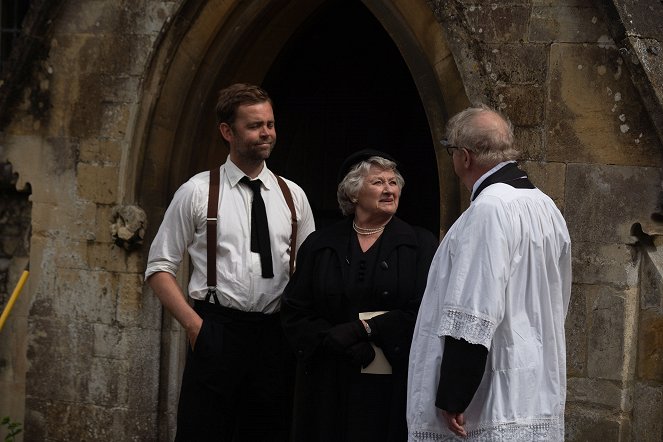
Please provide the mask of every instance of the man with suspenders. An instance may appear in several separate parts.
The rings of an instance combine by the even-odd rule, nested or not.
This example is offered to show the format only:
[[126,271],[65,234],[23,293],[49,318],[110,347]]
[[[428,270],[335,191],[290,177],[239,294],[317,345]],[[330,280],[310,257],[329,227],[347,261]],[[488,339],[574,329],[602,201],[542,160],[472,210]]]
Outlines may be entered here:
[[[216,108],[218,128],[223,140],[229,147],[229,155],[225,164],[194,176],[180,187],[174,196],[150,249],[145,278],[155,294],[186,331],[189,345],[178,409],[177,441],[287,441],[290,415],[287,366],[289,357],[279,320],[280,296],[294,268],[296,249],[314,229],[314,220],[305,194],[299,186],[272,173],[265,164],[275,144],[276,136],[272,102],[265,91],[254,85],[234,84],[220,92]],[[188,290],[194,306],[188,303],[175,278],[185,252],[189,254],[193,268]]]

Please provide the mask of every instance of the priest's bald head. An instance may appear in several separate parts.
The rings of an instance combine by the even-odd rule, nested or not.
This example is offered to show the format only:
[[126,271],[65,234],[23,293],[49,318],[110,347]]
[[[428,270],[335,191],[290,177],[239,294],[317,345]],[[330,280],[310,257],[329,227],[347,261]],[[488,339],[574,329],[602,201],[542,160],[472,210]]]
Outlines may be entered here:
[[452,158],[455,172],[467,188],[471,189],[478,178],[499,163],[517,159],[520,153],[513,147],[514,137],[512,124],[498,112],[482,104],[477,106],[468,108],[455,115],[448,121],[446,131],[446,138],[443,142]]

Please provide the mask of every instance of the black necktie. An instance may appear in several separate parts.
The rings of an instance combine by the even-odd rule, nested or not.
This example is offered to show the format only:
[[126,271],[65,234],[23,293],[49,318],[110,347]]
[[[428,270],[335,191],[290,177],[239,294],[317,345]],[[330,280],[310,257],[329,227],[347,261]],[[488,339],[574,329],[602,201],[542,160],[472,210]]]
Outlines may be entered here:
[[252,181],[246,176],[239,180],[248,185],[253,192],[253,198],[251,214],[251,243],[250,247],[251,251],[260,253],[262,277],[267,278],[274,278],[270,244],[267,216],[264,201],[261,195],[261,180],[257,179]]

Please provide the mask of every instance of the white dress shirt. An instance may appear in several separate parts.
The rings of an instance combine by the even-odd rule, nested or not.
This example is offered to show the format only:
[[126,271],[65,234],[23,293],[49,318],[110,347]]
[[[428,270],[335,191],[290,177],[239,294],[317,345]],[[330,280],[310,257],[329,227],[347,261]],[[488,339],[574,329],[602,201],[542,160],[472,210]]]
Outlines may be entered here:
[[[571,286],[571,251],[569,234],[563,217],[550,198],[537,189],[517,189],[499,182],[485,188],[452,226],[438,249],[431,266],[415,329],[409,363],[407,416],[410,441],[495,441],[510,440],[563,441],[566,385],[566,355],[564,322],[569,303]],[[489,351],[484,376],[471,402],[464,413],[468,438],[460,439],[452,434],[435,406],[445,335],[485,346]]]
[[[217,238],[217,295],[221,304],[226,307],[249,312],[275,313],[280,310],[280,297],[289,279],[291,213],[274,174],[265,165],[257,178],[262,181],[262,194],[267,212],[274,274],[274,278],[263,278],[261,274],[260,254],[250,251],[250,236],[252,190],[246,185],[238,181],[246,175],[229,159],[220,168],[220,183]],[[196,300],[205,299],[207,291],[207,254],[206,225],[210,172],[206,171],[195,175],[178,189],[166,212],[162,223],[150,249],[145,278],[157,272],[176,274],[186,250],[191,258],[193,270],[189,285],[189,295]],[[297,248],[315,228],[311,209],[304,191],[295,183],[284,179],[291,191],[298,221]]]

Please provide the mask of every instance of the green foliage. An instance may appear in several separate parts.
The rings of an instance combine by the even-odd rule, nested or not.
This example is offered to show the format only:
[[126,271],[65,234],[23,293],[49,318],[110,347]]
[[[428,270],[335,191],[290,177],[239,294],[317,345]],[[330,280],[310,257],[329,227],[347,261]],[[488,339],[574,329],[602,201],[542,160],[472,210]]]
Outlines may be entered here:
[[7,426],[7,434],[4,439],[4,442],[14,442],[17,435],[22,432],[21,425],[20,423],[12,421],[9,416],[5,416],[0,422],[0,426]]

